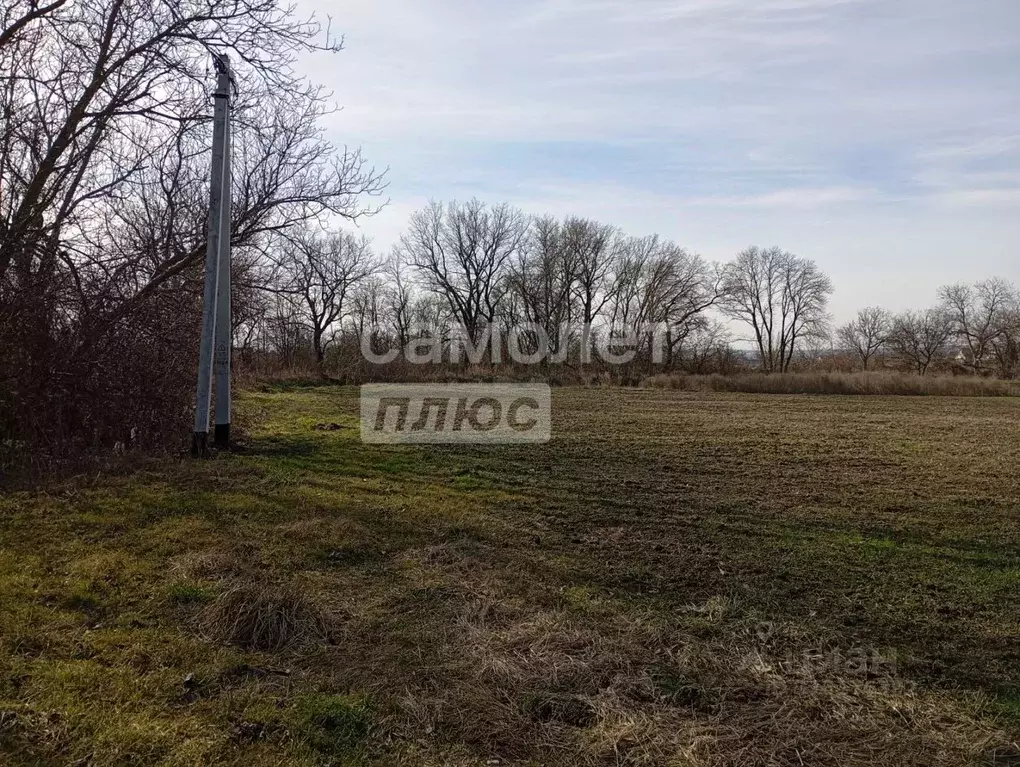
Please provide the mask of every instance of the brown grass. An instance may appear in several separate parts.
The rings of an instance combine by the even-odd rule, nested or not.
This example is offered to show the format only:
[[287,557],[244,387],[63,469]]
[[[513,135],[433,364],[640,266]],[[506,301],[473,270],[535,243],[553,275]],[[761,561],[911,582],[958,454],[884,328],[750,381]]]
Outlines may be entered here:
[[[412,739],[421,732],[470,745],[513,764],[628,765],[687,765],[697,767],[896,764],[901,767],[954,766],[977,762],[1009,738],[980,718],[977,707],[948,694],[918,689],[900,675],[893,660],[871,655],[862,665],[812,648],[796,624],[765,623],[730,597],[715,596],[687,607],[688,620],[673,621],[584,593],[571,594],[564,605],[535,612],[493,597],[501,586],[469,565],[473,557],[465,556],[459,577],[445,580],[431,551],[423,550],[419,573],[441,600],[446,652],[438,662],[444,682],[437,690],[412,686],[399,702],[400,714],[389,724],[395,737]],[[457,556],[452,548],[443,562],[444,571]],[[791,655],[791,645],[804,649]]]
[[270,652],[311,642],[328,643],[335,640],[337,627],[335,619],[327,616],[309,602],[304,594],[295,587],[264,583],[239,585],[225,592],[204,610],[200,620],[206,634],[213,640],[249,649]]
[[223,547],[215,547],[209,549],[194,551],[189,551],[175,557],[170,563],[170,572],[186,580],[214,580],[228,577],[246,569],[245,561],[239,553]]
[[925,396],[980,396],[985,397],[1020,396],[1020,383],[975,377],[923,376],[890,372],[869,372],[865,373],[795,373],[775,374],[749,373],[727,376],[715,374],[706,376],[665,374],[653,376],[644,380],[642,386],[649,388],[697,392],[732,392],[766,394],[886,395]]
[[426,767],[745,767],[828,767],[1006,765],[1020,755],[1020,619],[1019,412],[1013,399],[970,397],[790,397],[605,387],[554,390],[554,441],[542,446],[372,446],[357,439],[358,397],[354,388],[281,389],[241,398],[267,414],[245,453],[167,464],[162,471],[90,479],[88,486],[0,497],[0,764],[49,764]]

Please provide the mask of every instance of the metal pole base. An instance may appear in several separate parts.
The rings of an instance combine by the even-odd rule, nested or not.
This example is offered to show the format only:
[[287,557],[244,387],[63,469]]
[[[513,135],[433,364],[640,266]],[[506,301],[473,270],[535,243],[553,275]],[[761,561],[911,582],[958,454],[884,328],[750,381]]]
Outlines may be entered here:
[[194,432],[191,453],[193,458],[206,458],[210,457],[207,432]]
[[216,424],[214,428],[214,444],[217,449],[226,450],[230,448],[230,437],[231,425],[229,424]]

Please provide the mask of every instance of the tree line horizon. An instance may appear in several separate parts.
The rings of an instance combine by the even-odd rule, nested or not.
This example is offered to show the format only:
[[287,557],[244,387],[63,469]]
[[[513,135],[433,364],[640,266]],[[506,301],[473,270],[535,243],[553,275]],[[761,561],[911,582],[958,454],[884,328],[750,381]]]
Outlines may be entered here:
[[[897,313],[877,306],[862,307],[851,321],[835,326],[827,310],[833,282],[812,260],[775,247],[750,246],[725,263],[712,262],[660,235],[632,236],[611,225],[576,216],[529,215],[507,203],[490,204],[474,199],[464,202],[433,202],[413,214],[404,233],[386,258],[374,253],[369,239],[313,226],[279,240],[264,262],[254,267],[247,279],[263,293],[258,309],[238,323],[240,350],[255,346],[293,360],[303,343],[323,374],[328,350],[366,337],[374,355],[428,341],[446,349],[445,362],[467,361],[456,349],[461,335],[477,346],[483,333],[546,350],[548,356],[580,363],[592,358],[584,353],[596,342],[629,344],[649,366],[653,355],[651,326],[659,329],[665,353],[656,356],[657,372],[725,372],[746,358],[733,344],[744,340],[764,373],[788,372],[798,359],[840,352],[863,371],[881,359],[886,366],[922,374],[939,369],[1015,378],[1020,350],[1020,292],[1002,277],[942,286],[930,307]],[[747,336],[735,340],[725,322],[746,328]]]

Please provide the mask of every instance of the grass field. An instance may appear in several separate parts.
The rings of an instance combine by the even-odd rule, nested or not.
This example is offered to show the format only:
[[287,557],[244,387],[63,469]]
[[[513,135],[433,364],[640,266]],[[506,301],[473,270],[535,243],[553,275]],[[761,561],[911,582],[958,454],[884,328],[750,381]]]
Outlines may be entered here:
[[553,443],[536,447],[365,447],[358,438],[356,389],[284,388],[243,395],[242,407],[252,425],[246,452],[206,462],[168,461],[98,478],[82,478],[37,492],[0,497],[0,763],[106,765],[909,765],[1020,765],[1020,408],[1011,398],[784,396],[606,389],[555,390]]

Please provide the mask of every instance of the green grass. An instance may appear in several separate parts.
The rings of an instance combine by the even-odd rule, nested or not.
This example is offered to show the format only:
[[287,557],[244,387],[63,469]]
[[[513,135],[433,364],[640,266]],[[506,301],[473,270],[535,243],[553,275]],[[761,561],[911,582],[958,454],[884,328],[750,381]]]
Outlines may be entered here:
[[[356,389],[302,386],[245,393],[239,405],[253,426],[245,452],[208,461],[155,463],[130,474],[77,479],[0,498],[0,762],[15,764],[187,765],[196,764],[536,765],[1003,764],[1018,752],[1020,668],[1020,415],[1013,398],[797,396],[565,388],[554,393],[554,440],[545,446],[370,446],[359,443]],[[246,588],[265,602],[249,619],[289,621],[287,606],[299,598],[283,649],[262,653],[231,640],[231,609]]]
[[215,598],[216,592],[211,588],[193,583],[173,583],[169,589],[169,598],[174,602],[181,604],[193,604],[210,602]]
[[364,740],[369,733],[371,725],[371,709],[366,699],[359,696],[318,694],[302,696],[296,703],[296,721],[301,730],[314,732],[315,746],[325,753],[335,753],[354,748]]

